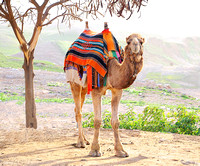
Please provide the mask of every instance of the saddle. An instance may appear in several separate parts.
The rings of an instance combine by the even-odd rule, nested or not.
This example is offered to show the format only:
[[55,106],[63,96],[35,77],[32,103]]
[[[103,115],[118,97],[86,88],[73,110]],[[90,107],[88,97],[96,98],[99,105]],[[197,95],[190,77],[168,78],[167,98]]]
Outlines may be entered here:
[[108,28],[99,33],[96,33],[88,29],[84,30],[80,35],[73,43],[70,47],[66,54],[64,62],[64,70],[66,74],[67,82],[74,82],[84,87],[88,87],[88,94],[95,88],[101,87],[106,85],[107,61],[111,58],[116,58],[120,64],[122,63],[124,55],[124,51],[118,44],[117,40],[109,30]]

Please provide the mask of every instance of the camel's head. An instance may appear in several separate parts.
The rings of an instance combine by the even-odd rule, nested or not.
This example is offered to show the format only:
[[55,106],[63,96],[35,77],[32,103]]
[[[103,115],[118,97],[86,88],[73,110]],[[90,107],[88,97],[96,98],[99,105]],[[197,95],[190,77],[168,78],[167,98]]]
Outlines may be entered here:
[[132,54],[138,54],[140,52],[144,53],[143,52],[143,44],[145,41],[145,39],[138,34],[134,34],[130,35],[130,36],[126,38],[127,46],[128,47],[129,47]]

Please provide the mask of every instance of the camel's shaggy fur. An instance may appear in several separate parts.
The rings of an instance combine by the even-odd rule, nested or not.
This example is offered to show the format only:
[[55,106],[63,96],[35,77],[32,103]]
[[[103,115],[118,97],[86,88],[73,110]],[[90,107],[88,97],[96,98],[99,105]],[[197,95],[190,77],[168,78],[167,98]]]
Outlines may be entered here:
[[[98,140],[99,135],[99,131],[101,123],[101,96],[104,95],[107,89],[110,89],[112,93],[112,98],[111,102],[112,114],[111,122],[114,133],[115,145],[114,143],[115,148],[115,152],[116,156],[123,157],[127,157],[128,153],[124,150],[122,145],[120,141],[118,130],[119,125],[118,114],[118,107],[122,94],[122,89],[129,87],[135,80],[138,74],[141,70],[143,65],[143,47],[144,39],[138,34],[133,34],[126,38],[127,44],[125,48],[125,55],[123,63],[120,65],[116,59],[112,59],[108,61],[108,71],[107,82],[106,86],[101,88],[93,89],[92,94],[93,105],[94,111],[94,136],[89,155],[92,156],[101,156],[100,148]],[[85,98],[87,92],[87,88],[81,86],[73,82],[70,82],[71,89],[73,96],[75,104],[75,108],[76,120],[78,124],[79,134],[78,138],[77,147],[85,147],[85,143],[89,144],[85,137],[83,133],[81,118],[82,118],[82,108]]]

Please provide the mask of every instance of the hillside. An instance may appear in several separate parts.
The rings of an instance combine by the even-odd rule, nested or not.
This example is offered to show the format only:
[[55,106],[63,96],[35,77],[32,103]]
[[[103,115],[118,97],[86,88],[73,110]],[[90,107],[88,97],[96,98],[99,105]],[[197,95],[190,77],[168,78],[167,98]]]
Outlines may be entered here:
[[175,66],[186,67],[190,67],[194,65],[199,65],[200,55],[200,46],[199,48],[200,42],[200,38],[195,37],[191,38],[186,38],[184,39],[180,42],[165,41],[161,39],[153,37],[147,38],[147,42],[145,46],[145,52],[147,64],[152,65],[157,65],[159,64],[163,66]]

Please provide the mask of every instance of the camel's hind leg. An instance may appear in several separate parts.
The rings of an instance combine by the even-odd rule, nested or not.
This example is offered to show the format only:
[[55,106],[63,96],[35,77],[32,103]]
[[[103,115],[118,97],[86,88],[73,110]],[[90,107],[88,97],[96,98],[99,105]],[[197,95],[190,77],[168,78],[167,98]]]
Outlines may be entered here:
[[118,111],[118,106],[121,98],[122,92],[122,90],[113,89],[111,90],[112,92],[112,98],[111,102],[112,112],[111,123],[114,133],[114,138],[115,142],[114,146],[115,148],[115,152],[116,156],[121,157],[127,157],[129,156],[127,152],[125,151],[124,150],[122,145],[120,141],[119,133],[118,128],[119,128]]
[[84,140],[85,142],[86,140],[86,144],[90,144],[89,143],[85,138],[83,133],[82,124],[82,109],[81,111],[85,97],[85,95],[87,91],[84,89],[79,85],[75,83],[70,83],[71,89],[75,104],[75,113],[76,119],[78,126],[79,135],[78,139],[77,144],[76,146],[80,148],[84,148],[85,146]]

